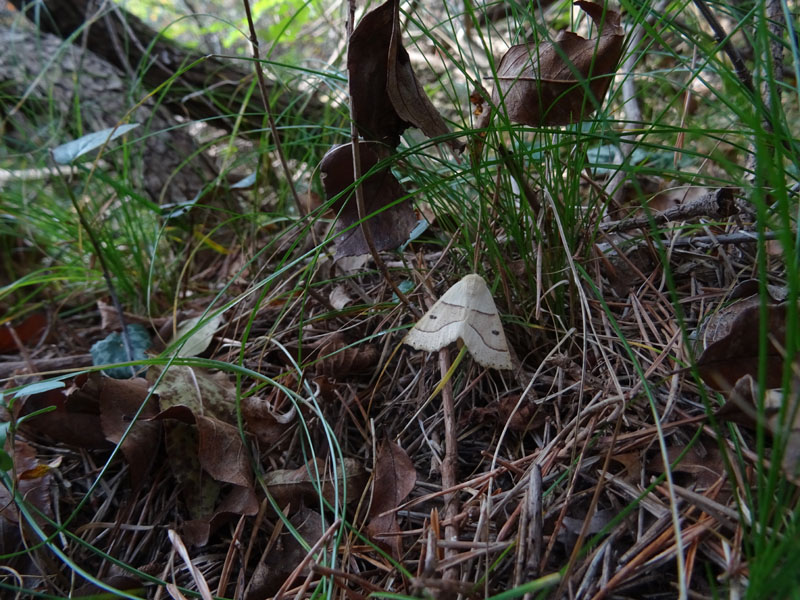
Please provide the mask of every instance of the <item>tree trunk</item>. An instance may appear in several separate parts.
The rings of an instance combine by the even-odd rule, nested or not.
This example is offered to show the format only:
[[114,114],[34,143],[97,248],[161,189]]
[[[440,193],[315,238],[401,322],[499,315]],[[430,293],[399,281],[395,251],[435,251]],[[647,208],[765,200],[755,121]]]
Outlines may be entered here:
[[[244,129],[256,130],[264,127],[264,104],[258,88],[248,99],[248,92],[255,76],[250,62],[239,64],[231,61],[205,55],[185,48],[160,35],[133,15],[112,3],[89,0],[10,0],[12,4],[44,32],[52,33],[65,39],[86,25],[73,42],[83,45],[128,75],[133,82],[139,77],[146,88],[154,90],[180,72],[163,92],[162,103],[175,113],[193,120],[210,120],[213,125],[230,131],[245,102]],[[301,112],[304,122],[320,123],[324,106],[316,98],[295,90],[280,90],[279,85],[267,80],[273,113],[278,115],[291,106],[294,113]],[[107,8],[101,12],[95,10],[100,5]]]
[[[117,125],[132,105],[128,86],[117,69],[93,53],[74,46],[65,45],[59,37],[23,27],[7,28],[0,26],[0,85],[4,97],[0,107],[0,127],[4,142],[23,154],[49,148],[78,136]],[[134,111],[131,119],[143,125],[129,137],[139,140],[130,146],[129,183],[133,189],[146,192],[154,201],[174,203],[186,202],[196,197],[206,182],[214,180],[215,173],[199,151],[196,142],[185,127],[176,127],[173,116],[163,107],[148,99]],[[116,164],[122,157],[118,152],[103,157]]]

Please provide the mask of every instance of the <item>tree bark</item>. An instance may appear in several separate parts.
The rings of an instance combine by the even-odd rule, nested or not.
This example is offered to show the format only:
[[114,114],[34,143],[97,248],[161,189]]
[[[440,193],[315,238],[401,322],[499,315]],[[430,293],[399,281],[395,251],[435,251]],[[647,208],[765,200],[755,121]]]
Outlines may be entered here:
[[[146,88],[153,90],[175,77],[164,91],[162,102],[170,111],[193,120],[209,120],[210,124],[231,131],[238,114],[243,111],[245,130],[257,130],[264,127],[264,104],[258,88],[247,98],[254,74],[249,62],[240,65],[232,61],[206,55],[184,48],[156,32],[135,16],[112,3],[89,0],[11,0],[12,4],[43,31],[65,39],[85,26],[75,39],[75,43],[82,44],[135,80],[139,77]],[[279,84],[268,80],[268,88],[274,114],[279,115],[288,109],[294,114],[300,113],[306,122],[320,123],[324,106],[314,97],[296,90],[281,90]]]
[[[6,144],[23,154],[53,147],[81,135],[117,125],[133,104],[129,94],[130,89],[119,70],[90,51],[66,44],[58,37],[26,27],[6,28],[0,25],[0,87],[3,91],[3,101],[0,105],[0,131]],[[146,193],[156,202],[181,203],[189,201],[198,196],[206,182],[213,181],[216,173],[200,152],[197,144],[186,127],[176,127],[174,116],[149,98],[135,109],[132,120],[142,125],[132,133],[127,162],[128,183],[132,188]],[[121,169],[124,156],[119,153],[106,153],[103,159]],[[118,143],[112,143],[109,149],[118,147]]]

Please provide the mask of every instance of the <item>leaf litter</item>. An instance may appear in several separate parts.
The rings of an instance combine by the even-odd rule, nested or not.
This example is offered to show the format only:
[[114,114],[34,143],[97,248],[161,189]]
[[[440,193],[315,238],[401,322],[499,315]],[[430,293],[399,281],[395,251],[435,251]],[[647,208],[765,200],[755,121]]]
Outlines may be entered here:
[[[18,398],[12,416],[23,421],[12,449],[19,488],[48,517],[75,509],[81,535],[142,572],[159,577],[172,551],[208,568],[174,572],[178,584],[194,591],[218,588],[218,596],[258,598],[326,576],[342,594],[374,592],[479,597],[563,568],[574,549],[596,537],[564,577],[581,598],[605,592],[641,596],[670,584],[675,566],[675,532],[669,520],[670,496],[660,477],[673,473],[686,543],[692,545],[687,567],[698,580],[706,569],[722,579],[747,573],[743,555],[728,556],[716,541],[733,542],[747,525],[733,506],[735,494],[752,485],[753,452],[744,451],[745,467],[731,474],[724,465],[734,445],[708,436],[699,385],[684,368],[694,352],[702,378],[743,412],[735,420],[746,424],[738,443],[756,447],[751,429],[762,427],[789,440],[782,467],[790,478],[797,472],[796,411],[774,389],[787,358],[783,352],[790,312],[781,298],[759,312],[757,302],[725,304],[726,293],[739,281],[727,264],[756,265],[753,246],[728,245],[676,251],[668,255],[684,317],[698,346],[686,347],[661,278],[663,266],[652,237],[667,245],[682,235],[682,224],[697,218],[671,204],[659,218],[662,229],[654,233],[641,221],[630,221],[650,267],[635,270],[620,252],[617,270],[627,270],[625,286],[616,286],[600,255],[583,265],[595,278],[586,288],[590,324],[577,332],[561,320],[570,299],[518,282],[515,295],[497,264],[481,260],[479,271],[498,284],[493,299],[509,345],[520,358],[520,373],[489,371],[467,356],[450,376],[455,392],[455,419],[444,415],[438,398],[429,399],[444,378],[439,362],[452,348],[433,357],[401,346],[403,335],[413,324],[381,277],[364,267],[337,274],[353,278],[345,301],[333,266],[319,259],[324,273],[304,287],[276,274],[260,303],[245,300],[223,319],[232,324],[254,318],[241,350],[214,322],[189,337],[197,353],[210,353],[214,365],[241,368],[221,371],[204,362],[149,368],[146,380],[79,375],[64,389],[53,388]],[[387,252],[403,245],[416,221],[406,190],[388,165],[404,131],[412,124],[429,136],[447,136],[429,110],[399,37],[397,2],[390,1],[364,17],[356,42],[368,44],[359,53],[372,58],[359,109],[368,207],[374,234]],[[522,45],[501,60],[501,78],[492,100],[511,108],[515,122],[555,125],[587,118],[595,108],[584,87],[563,77],[570,70],[533,61],[531,46]],[[441,263],[441,246],[422,238],[393,257],[420,286],[404,290],[421,307],[423,284],[439,299],[469,270],[451,256]],[[352,148],[344,146],[325,164],[325,191],[339,215],[340,256],[364,254],[352,201]],[[610,51],[590,80],[609,80],[618,59],[618,16],[583,2]],[[449,427],[458,438],[457,487],[442,489]],[[81,490],[90,488],[100,465],[116,445],[120,448],[95,496],[80,506]],[[758,347],[765,313],[769,331],[765,391],[758,390]],[[665,434],[666,456],[661,455],[644,384],[653,395]],[[717,213],[710,228],[717,234],[743,225],[734,214]],[[570,35],[561,37],[581,58],[598,40]],[[101,567],[94,553],[76,545],[71,554],[77,564]],[[342,514],[351,527],[338,538],[325,537],[329,526]],[[341,560],[335,570],[308,549],[316,544]],[[552,82],[562,113],[537,99]],[[55,496],[51,491],[68,467],[72,492]],[[13,503],[7,503],[3,532],[20,522]],[[785,282],[778,269],[763,275],[776,290]],[[235,282],[227,292],[232,300],[247,291],[246,282]],[[496,240],[510,256],[515,250],[502,230]],[[562,53],[553,48],[539,54],[556,64]],[[605,588],[586,573],[602,567]],[[51,586],[68,589],[69,581],[55,573]],[[599,103],[606,96],[606,88],[588,88]],[[357,307],[353,298],[362,295],[373,302]],[[31,542],[31,532],[23,527],[16,532]],[[33,561],[25,569],[46,576]],[[233,577],[221,566],[235,564]],[[376,105],[364,104],[369,90]]]

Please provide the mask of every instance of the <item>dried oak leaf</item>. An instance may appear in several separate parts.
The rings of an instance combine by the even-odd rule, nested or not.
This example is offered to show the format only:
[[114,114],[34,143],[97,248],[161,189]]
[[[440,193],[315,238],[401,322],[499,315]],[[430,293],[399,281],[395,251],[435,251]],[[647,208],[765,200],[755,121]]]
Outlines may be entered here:
[[416,484],[417,474],[412,462],[405,451],[397,444],[387,440],[381,445],[376,458],[373,480],[372,502],[370,506],[368,532],[378,542],[388,546],[394,557],[400,557],[402,548],[400,536],[395,534],[389,537],[385,534],[398,531],[396,510],[410,493]]
[[[321,487],[322,496],[332,504],[337,493],[330,475],[330,468],[323,459],[317,458],[296,469],[275,470],[266,474],[263,479],[270,493],[281,508],[290,505],[297,507],[301,501],[308,505],[319,504],[318,495]],[[347,503],[359,500],[366,482],[366,471],[356,460],[345,458],[343,464],[337,463],[338,493],[340,499],[346,496]]]
[[351,375],[374,369],[380,356],[380,350],[372,344],[349,345],[342,332],[333,332],[321,340],[317,348],[319,359],[317,366],[318,371],[334,380],[340,381]]
[[[399,0],[387,0],[383,5],[365,15],[353,32],[349,41],[347,63],[351,99],[353,106],[353,116],[360,135],[366,139],[378,141],[394,148],[399,145],[401,133],[410,126],[419,127],[428,138],[449,134],[449,129],[423,90],[411,66],[408,54],[402,45],[399,18]],[[464,145],[452,139],[449,143],[456,152],[462,150]]]
[[[139,487],[155,461],[161,437],[161,423],[146,420],[156,415],[158,411],[153,395],[148,399],[149,384],[144,378],[124,379],[117,379],[102,377],[99,382],[100,387],[99,394],[100,418],[103,434],[108,441],[117,444],[121,441],[121,450],[129,466],[132,487]],[[128,435],[121,439],[130,426]],[[98,373],[89,377],[99,377]],[[134,423],[137,412],[139,416]]]
[[[720,336],[707,346],[698,359],[697,364],[699,373],[705,382],[714,389],[724,392],[729,392],[740,378],[750,374],[754,379],[758,379],[760,330],[760,316],[761,310],[758,301],[733,304],[726,312],[728,319]],[[782,387],[783,365],[782,348],[785,348],[786,330],[786,303],[778,305],[767,304],[767,338],[766,385],[767,389]]]
[[[211,374],[202,369],[174,365],[155,383],[162,371],[162,367],[151,367],[147,378],[154,384],[161,412],[152,419],[163,422],[168,462],[180,486],[191,519],[184,529],[184,534],[195,546],[204,544],[212,530],[231,514],[255,514],[259,506],[252,486],[252,473],[248,457],[249,453],[234,422],[236,418],[232,384],[224,373]],[[227,494],[223,494],[224,483],[234,485]]]
[[[416,223],[416,217],[408,199],[402,199],[408,194],[387,166],[376,170],[364,179],[361,185],[364,197],[366,224],[378,251],[393,249],[407,241],[410,233]],[[351,144],[345,144],[333,148],[325,155],[320,163],[321,177],[328,199],[339,197],[332,205],[338,213],[337,232],[342,232],[337,241],[336,258],[366,254],[370,252],[360,225],[356,198],[353,192],[354,176]],[[378,145],[360,141],[359,148],[362,175],[366,174],[379,163]],[[343,194],[349,188],[351,193]]]
[[99,396],[101,376],[93,377],[82,375],[75,378],[73,386],[65,390],[60,388],[52,389],[25,397],[23,401],[14,404],[17,419],[43,409],[52,409],[25,421],[21,428],[23,433],[33,436],[43,435],[57,442],[85,449],[107,449],[113,447],[103,435],[100,418]]
[[[497,86],[492,93],[492,104],[498,109],[504,105],[510,121],[531,126],[558,126],[579,122],[595,111],[603,101],[621,56],[624,36],[619,13],[592,2],[582,0],[574,3],[588,14],[600,31],[598,38],[587,39],[571,32],[562,32],[553,42],[531,43],[512,46],[501,59],[497,71]],[[488,125],[493,111],[484,111],[476,126],[482,129]]]

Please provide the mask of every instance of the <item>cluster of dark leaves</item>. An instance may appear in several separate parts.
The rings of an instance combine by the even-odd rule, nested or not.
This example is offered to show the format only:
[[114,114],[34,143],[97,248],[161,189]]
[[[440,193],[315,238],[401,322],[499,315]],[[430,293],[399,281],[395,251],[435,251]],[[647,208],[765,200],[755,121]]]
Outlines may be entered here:
[[[336,252],[338,257],[369,253],[369,247],[359,224],[363,218],[378,251],[394,249],[407,240],[416,220],[407,192],[390,171],[390,158],[406,128],[416,127],[430,138],[444,139],[455,153],[460,154],[465,146],[451,135],[447,125],[424,91],[412,68],[408,53],[403,46],[399,14],[399,0],[387,0],[384,4],[365,15],[349,40],[347,62],[352,117],[360,138],[357,149],[348,144],[332,148],[321,161],[320,170],[326,195],[338,212],[338,233],[345,232],[339,239]],[[512,46],[502,58],[497,69],[496,85],[488,108],[486,94],[475,97],[478,128],[486,128],[501,107],[512,122],[534,126],[555,126],[576,123],[586,118],[600,106],[609,87],[622,52],[623,33],[619,13],[587,1],[576,2],[601,30],[597,39],[587,39],[570,32],[563,32],[552,42]],[[360,174],[364,200],[363,214],[359,214],[355,193],[356,173]],[[475,147],[482,147],[481,136]]]

